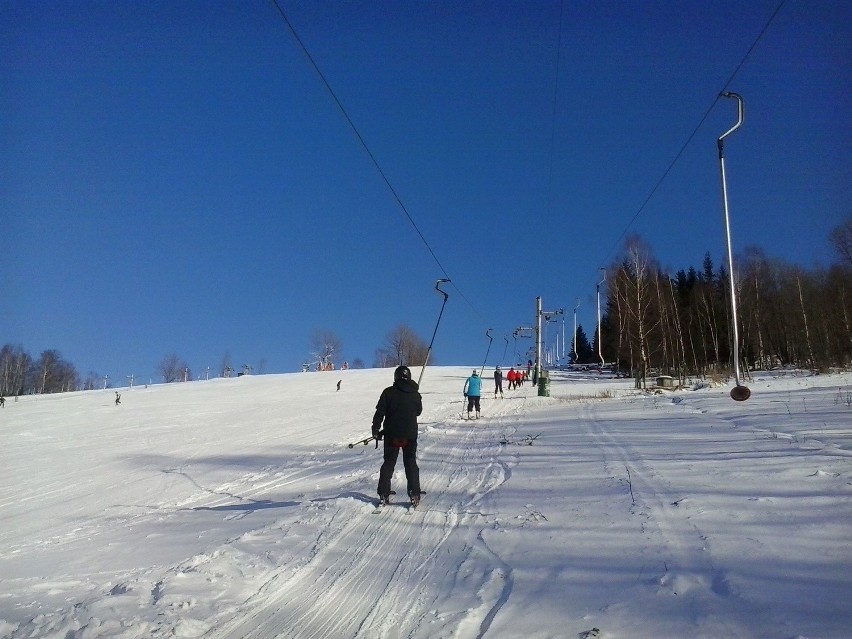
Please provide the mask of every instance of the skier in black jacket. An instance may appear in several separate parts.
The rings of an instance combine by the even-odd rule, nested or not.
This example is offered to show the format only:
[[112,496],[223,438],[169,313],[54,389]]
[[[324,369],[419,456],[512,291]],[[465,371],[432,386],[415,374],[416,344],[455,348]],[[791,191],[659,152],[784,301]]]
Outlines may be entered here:
[[391,480],[400,449],[403,453],[403,461],[407,482],[407,492],[412,503],[416,506],[420,500],[419,470],[416,459],[418,427],[417,418],[422,413],[422,400],[417,383],[411,379],[411,370],[406,366],[398,366],[394,373],[394,384],[383,391],[377,404],[372,424],[372,434],[378,440],[384,439],[384,461],[381,467],[377,491],[382,502],[388,504],[391,491]]

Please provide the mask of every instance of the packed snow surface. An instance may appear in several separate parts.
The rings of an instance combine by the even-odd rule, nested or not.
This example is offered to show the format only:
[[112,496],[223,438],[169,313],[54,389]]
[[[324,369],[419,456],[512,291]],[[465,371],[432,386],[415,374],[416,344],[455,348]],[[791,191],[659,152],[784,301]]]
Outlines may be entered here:
[[852,632],[852,374],[812,375],[794,371],[754,374],[748,402],[732,402],[728,387],[694,383],[679,391],[637,392],[632,382],[589,373],[551,372],[550,397],[540,397],[530,384],[493,399],[490,368],[486,368],[481,421],[461,421],[462,387],[470,368],[436,367],[425,370],[418,457],[425,496],[417,511],[406,509],[401,459],[393,482],[400,503],[373,515],[381,447],[347,444],[369,436],[374,406],[382,389],[393,381],[391,369],[256,376],[124,389],[116,406],[115,389],[7,399],[0,416],[0,638],[92,639],[169,637],[223,639],[312,638],[570,638],[849,638]]

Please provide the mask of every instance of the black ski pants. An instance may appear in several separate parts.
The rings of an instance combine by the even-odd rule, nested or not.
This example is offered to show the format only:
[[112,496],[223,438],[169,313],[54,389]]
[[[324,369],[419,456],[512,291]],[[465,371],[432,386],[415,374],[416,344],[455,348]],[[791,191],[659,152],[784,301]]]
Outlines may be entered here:
[[476,396],[468,395],[468,404],[467,409],[469,414],[474,408],[478,414],[480,411],[480,396]]
[[384,444],[384,461],[381,467],[377,491],[380,496],[390,494],[391,490],[391,480],[400,450],[402,450],[404,467],[407,481],[407,492],[409,496],[420,493],[419,468],[416,460],[417,440],[393,439],[385,437]]

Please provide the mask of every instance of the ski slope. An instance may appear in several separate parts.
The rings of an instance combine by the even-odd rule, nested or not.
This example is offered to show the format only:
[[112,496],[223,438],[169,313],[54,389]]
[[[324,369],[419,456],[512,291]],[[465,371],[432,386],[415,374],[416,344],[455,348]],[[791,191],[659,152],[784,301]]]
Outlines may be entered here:
[[[634,391],[632,381],[552,371],[551,398],[540,398],[530,384],[494,400],[487,368],[481,421],[459,420],[467,368],[437,367],[425,371],[418,457],[425,496],[416,512],[397,504],[373,515],[381,448],[346,445],[367,436],[378,394],[392,381],[392,370],[359,370],[246,377],[123,389],[119,406],[112,390],[10,399],[0,411],[0,638],[94,639],[103,637],[307,638],[656,638],[660,637],[835,638],[850,637],[852,589],[852,374],[812,376],[793,371],[755,375],[749,402],[733,403],[725,386],[653,394]],[[400,460],[393,482],[403,503],[405,482]]]

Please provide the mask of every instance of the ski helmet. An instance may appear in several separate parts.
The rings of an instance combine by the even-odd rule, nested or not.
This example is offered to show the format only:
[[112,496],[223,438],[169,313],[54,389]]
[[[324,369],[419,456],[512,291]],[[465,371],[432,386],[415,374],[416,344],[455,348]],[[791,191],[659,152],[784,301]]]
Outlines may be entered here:
[[407,380],[411,380],[411,373],[410,369],[406,366],[402,365],[402,366],[397,367],[394,373],[394,381]]

